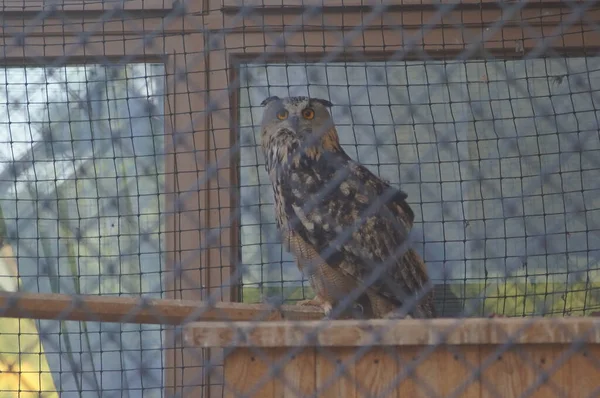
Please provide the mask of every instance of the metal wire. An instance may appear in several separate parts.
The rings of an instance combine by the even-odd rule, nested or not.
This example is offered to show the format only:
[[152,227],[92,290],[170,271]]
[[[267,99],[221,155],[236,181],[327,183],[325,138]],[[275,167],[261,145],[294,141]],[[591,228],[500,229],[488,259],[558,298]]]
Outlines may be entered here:
[[[551,356],[524,349],[516,342],[545,315],[562,319],[599,311],[600,231],[600,140],[597,109],[600,89],[600,12],[596,1],[364,2],[345,0],[320,2],[228,1],[3,1],[0,101],[0,284],[4,305],[0,308],[0,397],[27,396],[61,397],[260,396],[278,380],[282,396],[323,396],[326,389],[349,385],[358,396],[395,396],[409,385],[418,396],[576,396],[562,376],[565,366],[598,369],[597,348],[585,343],[594,330],[558,342]],[[219,302],[240,301],[242,311],[254,311],[250,304],[261,303],[274,310],[315,296],[314,288],[297,266],[298,259],[284,248],[275,215],[274,193],[261,147],[262,100],[273,95],[319,97],[333,102],[331,112],[344,152],[404,193],[416,217],[408,237],[383,264],[371,264],[366,284],[375,283],[411,247],[425,260],[438,316],[450,319],[443,333],[406,354],[397,349],[380,349],[385,333],[371,333],[368,342],[355,349],[315,345],[316,336],[341,321],[328,319],[319,323],[297,346],[274,349],[257,345],[244,348],[184,347],[183,337],[192,322],[205,319],[212,310],[224,328],[244,329]],[[474,356],[468,349],[445,341],[471,318],[493,314],[526,318],[518,330]],[[422,369],[441,359],[442,351],[463,371],[461,380],[444,389]],[[505,355],[531,377],[511,393],[492,376]],[[325,258],[340,251],[371,214],[382,214],[381,197],[319,254]],[[315,389],[307,392],[288,367],[308,352],[315,357]],[[318,207],[348,178],[347,170],[338,170],[304,206],[305,214]],[[233,357],[242,363],[244,351],[254,364],[253,385],[240,392]],[[167,316],[175,304],[167,299],[203,301],[174,327]],[[358,369],[382,363],[399,371],[374,385]],[[140,298],[135,307],[118,300],[98,312],[87,296]],[[364,287],[347,294],[331,312],[334,319],[364,293]],[[269,323],[269,310],[251,318],[257,330]],[[38,306],[25,307],[18,293],[33,293]],[[426,291],[402,299],[409,312]],[[129,308],[119,322],[108,322],[107,314]],[[73,298],[69,307],[58,306],[59,293]],[[134,320],[146,310],[152,322]],[[303,222],[298,217],[287,220],[293,229]],[[579,386],[590,398],[599,391]],[[88,315],[84,321],[74,315],[80,308]],[[240,332],[239,343],[253,338]]]

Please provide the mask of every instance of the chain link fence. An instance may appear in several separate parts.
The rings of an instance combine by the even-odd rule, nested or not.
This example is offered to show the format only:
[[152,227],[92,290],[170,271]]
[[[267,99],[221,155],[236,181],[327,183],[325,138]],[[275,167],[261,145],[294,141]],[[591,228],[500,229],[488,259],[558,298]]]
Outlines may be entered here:
[[[594,397],[600,393],[592,381],[574,380],[597,371],[599,358],[594,320],[566,319],[600,312],[600,111],[600,8],[596,1],[514,1],[204,0],[66,0],[44,1],[3,0],[0,105],[0,397],[377,396]],[[409,314],[431,293],[438,321],[366,319],[378,292]],[[342,290],[325,320],[322,307],[296,305],[324,294],[323,282]],[[395,190],[384,199],[374,197],[381,177]],[[480,320],[493,314],[525,318],[518,328],[512,319]],[[411,288],[405,273],[416,273],[424,289]],[[332,102],[331,108],[313,102],[286,98],[308,97]],[[482,333],[485,328],[488,338],[455,337]],[[329,114],[338,137],[330,135]]]

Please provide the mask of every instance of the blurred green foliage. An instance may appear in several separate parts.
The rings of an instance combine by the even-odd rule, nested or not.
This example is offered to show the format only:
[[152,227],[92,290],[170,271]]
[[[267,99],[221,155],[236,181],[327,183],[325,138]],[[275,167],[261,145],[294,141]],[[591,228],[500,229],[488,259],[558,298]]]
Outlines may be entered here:
[[[439,288],[436,297],[438,312],[442,306],[441,300],[445,298],[472,316],[486,316],[493,313],[509,316],[530,316],[534,315],[555,316],[583,316],[595,311],[600,311],[600,283],[583,282],[571,283],[539,283],[523,282],[523,278],[516,277],[505,282],[501,281],[455,284],[446,285],[446,291],[451,293],[442,295]],[[315,296],[310,287],[285,287],[277,286],[261,287],[243,286],[242,291],[242,303],[258,303],[264,301],[263,298],[270,297],[284,298],[286,303],[290,303]]]

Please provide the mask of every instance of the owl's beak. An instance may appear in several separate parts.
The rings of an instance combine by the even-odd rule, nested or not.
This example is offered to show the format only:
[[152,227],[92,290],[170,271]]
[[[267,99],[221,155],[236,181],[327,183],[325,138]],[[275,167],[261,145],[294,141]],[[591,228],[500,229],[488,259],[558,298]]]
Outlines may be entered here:
[[298,132],[299,126],[299,117],[297,116],[291,116],[289,120],[290,125],[294,132]]

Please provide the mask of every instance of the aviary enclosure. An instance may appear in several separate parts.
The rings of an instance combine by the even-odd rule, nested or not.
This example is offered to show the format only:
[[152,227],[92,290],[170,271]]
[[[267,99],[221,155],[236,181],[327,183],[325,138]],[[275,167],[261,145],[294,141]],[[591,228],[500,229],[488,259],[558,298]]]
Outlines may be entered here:
[[[595,377],[600,366],[599,276],[600,258],[600,93],[600,9],[596,1],[262,0],[5,0],[1,3],[0,187],[0,397],[298,397],[302,396],[457,397],[594,397],[600,393]],[[260,142],[264,98],[307,95],[332,101],[331,112],[344,152],[378,176],[405,192],[416,219],[409,235],[410,245],[423,259],[435,293],[436,319],[324,319],[319,308],[295,304],[316,294],[284,245],[276,224],[274,198]]]

